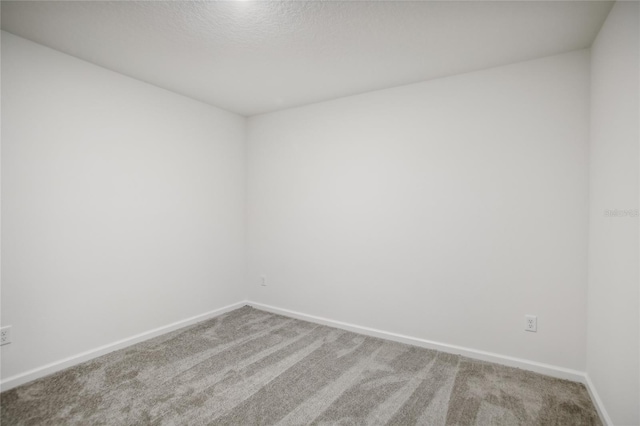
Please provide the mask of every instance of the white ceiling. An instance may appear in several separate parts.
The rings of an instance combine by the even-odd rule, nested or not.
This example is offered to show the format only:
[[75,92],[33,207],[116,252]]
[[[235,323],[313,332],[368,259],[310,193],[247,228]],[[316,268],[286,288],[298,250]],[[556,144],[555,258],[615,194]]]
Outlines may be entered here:
[[139,2],[55,1],[2,1],[2,29],[104,67],[246,116],[359,93],[536,58],[590,46],[613,3],[585,1],[554,2],[546,1],[457,2],[355,1],[216,1],[143,1]]

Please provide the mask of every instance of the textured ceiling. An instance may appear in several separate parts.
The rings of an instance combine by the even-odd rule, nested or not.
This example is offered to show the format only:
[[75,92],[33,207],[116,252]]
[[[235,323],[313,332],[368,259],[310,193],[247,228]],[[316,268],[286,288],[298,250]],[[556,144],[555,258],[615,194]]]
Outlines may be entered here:
[[44,1],[2,1],[2,29],[107,68],[243,115],[251,115],[368,91],[550,55],[590,46],[611,7],[611,3],[590,1],[417,2],[240,1],[212,2],[153,1],[131,2],[72,1],[65,2]]

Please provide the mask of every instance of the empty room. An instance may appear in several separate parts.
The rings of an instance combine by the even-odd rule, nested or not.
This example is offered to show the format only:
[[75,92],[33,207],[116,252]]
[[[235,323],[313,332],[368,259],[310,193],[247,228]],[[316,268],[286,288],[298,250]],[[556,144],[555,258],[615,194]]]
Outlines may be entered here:
[[633,1],[5,1],[1,1],[1,144],[0,423],[4,425],[640,425],[640,3]]

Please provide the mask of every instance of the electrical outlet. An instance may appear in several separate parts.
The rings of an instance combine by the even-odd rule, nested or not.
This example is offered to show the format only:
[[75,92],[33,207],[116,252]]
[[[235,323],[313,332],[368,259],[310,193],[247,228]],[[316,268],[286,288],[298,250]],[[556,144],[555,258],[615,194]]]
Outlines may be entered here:
[[533,315],[525,315],[525,331],[536,332],[537,332],[537,317]]
[[8,326],[0,328],[0,345],[3,345],[11,343],[11,326]]
[[264,276],[261,276],[261,286],[267,286],[266,276],[262,275]]

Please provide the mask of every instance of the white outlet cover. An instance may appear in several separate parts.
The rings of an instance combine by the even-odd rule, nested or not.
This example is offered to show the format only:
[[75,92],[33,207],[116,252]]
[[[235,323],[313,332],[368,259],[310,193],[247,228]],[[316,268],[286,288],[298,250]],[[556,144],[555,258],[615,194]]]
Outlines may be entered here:
[[8,326],[0,328],[0,346],[5,345],[11,343],[11,326]]
[[536,332],[537,332],[537,317],[533,315],[525,315],[525,331]]

